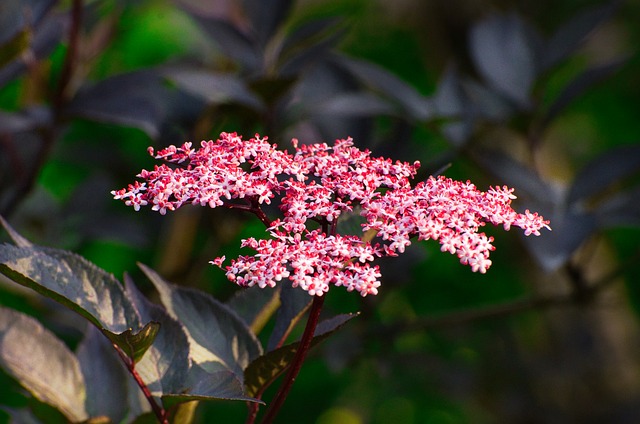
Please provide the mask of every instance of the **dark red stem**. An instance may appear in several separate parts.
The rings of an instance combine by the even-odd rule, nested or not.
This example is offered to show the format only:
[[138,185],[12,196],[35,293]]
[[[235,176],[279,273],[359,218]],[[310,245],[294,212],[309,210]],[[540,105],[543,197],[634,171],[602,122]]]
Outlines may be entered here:
[[300,370],[312,343],[314,333],[317,326],[324,301],[324,296],[314,296],[305,329],[288,372],[278,392],[272,402],[270,403],[262,420],[262,424],[268,424],[272,423],[283,404]]
[[162,424],[169,424],[166,410],[159,405],[154,398],[145,382],[142,379],[135,369],[135,363],[120,347],[113,343],[114,348],[115,348],[130,374],[131,374],[145,396],[158,420]]

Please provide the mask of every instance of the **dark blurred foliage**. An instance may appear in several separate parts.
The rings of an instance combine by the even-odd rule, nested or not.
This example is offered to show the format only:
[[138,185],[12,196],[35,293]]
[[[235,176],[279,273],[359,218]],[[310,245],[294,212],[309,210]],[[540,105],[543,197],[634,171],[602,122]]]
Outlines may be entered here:
[[[554,232],[532,239],[488,229],[497,238],[492,269],[485,275],[475,275],[433,244],[415,244],[406,255],[384,263],[381,294],[364,300],[335,288],[327,297],[328,313],[363,312],[319,348],[306,364],[282,412],[279,422],[356,423],[533,423],[600,422],[637,423],[640,412],[639,305],[640,143],[640,54],[640,6],[637,2],[494,0],[305,1],[269,0],[105,0],[99,1],[5,0],[0,7],[0,213],[33,242],[73,250],[117,275],[129,272],[139,282],[145,281],[135,263],[146,263],[174,282],[204,289],[225,300],[237,289],[207,262],[219,254],[238,255],[238,239],[263,231],[258,223],[227,211],[187,208],[163,217],[147,210],[136,213],[111,199],[108,191],[125,186],[140,169],[154,166],[145,148],[215,138],[220,131],[259,132],[286,148],[293,136],[305,143],[352,136],[358,146],[396,159],[422,161],[421,178],[434,172],[475,182],[481,189],[493,184],[515,186],[519,209],[538,210],[550,220]],[[72,345],[78,341],[75,318],[37,297],[2,283],[0,303],[35,315]],[[246,410],[242,403],[210,403],[199,406],[198,421],[242,422]],[[3,376],[0,381],[2,403],[19,406],[27,402],[16,383]]]

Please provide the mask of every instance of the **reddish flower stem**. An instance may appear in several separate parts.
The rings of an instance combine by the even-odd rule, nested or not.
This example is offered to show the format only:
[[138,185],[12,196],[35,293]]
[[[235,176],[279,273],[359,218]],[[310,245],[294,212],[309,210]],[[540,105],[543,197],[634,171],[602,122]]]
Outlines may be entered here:
[[261,422],[263,424],[268,424],[272,423],[283,404],[300,370],[312,343],[314,333],[317,326],[324,301],[324,296],[314,296],[309,315],[304,332],[300,341],[295,355],[288,372],[278,392],[273,400],[269,405],[267,409],[264,417]]
[[114,348],[115,348],[130,374],[131,374],[145,396],[158,420],[162,424],[169,424],[167,412],[164,408],[157,403],[146,384],[137,372],[135,368],[135,363],[120,347],[113,343]]

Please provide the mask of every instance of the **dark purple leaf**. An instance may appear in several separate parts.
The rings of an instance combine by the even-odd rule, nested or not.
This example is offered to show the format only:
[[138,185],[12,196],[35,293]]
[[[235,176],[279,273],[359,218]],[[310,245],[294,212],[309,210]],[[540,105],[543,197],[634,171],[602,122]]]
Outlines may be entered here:
[[[299,342],[289,344],[267,353],[254,360],[245,371],[245,384],[247,396],[255,396],[260,393],[274,381],[281,373],[285,371],[293,359],[298,346]],[[335,332],[347,322],[358,314],[342,314],[321,322],[317,327],[312,340],[312,346],[314,346]]]
[[567,198],[569,204],[586,200],[593,196],[600,194],[608,188],[635,174],[640,173],[640,145],[637,144],[618,147],[605,153],[589,163],[577,174],[571,187]]
[[259,111],[265,109],[261,99],[252,93],[241,79],[231,74],[215,72],[206,70],[185,68],[168,68],[162,71],[162,75],[177,84],[181,89],[210,103],[216,104],[231,103],[238,103]]
[[531,254],[546,271],[554,271],[566,263],[577,249],[597,230],[597,218],[592,214],[577,210],[565,210],[561,208],[551,211],[538,204],[530,205],[531,209],[538,211],[546,218],[550,220],[551,231],[545,231],[539,236],[522,236],[525,245]]
[[262,67],[262,54],[260,49],[250,37],[242,32],[236,27],[228,21],[217,18],[192,15],[203,29],[216,43],[222,51],[226,55],[240,64],[245,69],[251,72],[259,71]]
[[200,112],[202,104],[193,97],[181,91],[171,87],[156,72],[148,71],[139,71],[115,76],[97,83],[92,86],[83,88],[70,103],[65,111],[67,115],[76,116],[98,121],[139,128],[151,137],[156,138],[162,134],[165,124],[182,120],[188,121],[195,118]]
[[339,20],[335,18],[329,18],[327,19],[315,20],[305,24],[293,31],[284,41],[280,49],[280,54],[278,60],[280,64],[278,72],[283,75],[294,75],[300,72],[312,64],[327,57],[332,48],[337,44],[344,34],[343,28],[338,27]]
[[277,313],[275,326],[267,345],[267,350],[270,351],[279,347],[283,344],[290,333],[310,306],[312,299],[306,292],[297,288],[293,288],[289,282],[281,284],[280,299],[281,305]]
[[244,0],[244,9],[251,20],[252,26],[260,46],[264,48],[289,14],[293,3],[293,0],[272,0],[268,1],[260,0]]
[[50,54],[59,42],[67,26],[67,16],[57,14],[53,14],[40,22],[28,31],[34,31],[29,49],[29,54],[24,54],[17,58],[0,69],[0,87],[4,85],[9,81],[15,78],[27,69],[27,63],[24,61],[40,60]]
[[76,353],[85,381],[87,395],[85,406],[90,417],[108,416],[112,422],[121,422],[129,412],[130,408],[140,414],[143,410],[138,392],[131,392],[127,384],[131,378],[110,342],[93,326],[88,326],[84,338],[78,347]]
[[472,28],[469,39],[472,58],[476,67],[487,83],[515,102],[522,108],[527,109],[530,104],[530,91],[536,76],[536,59],[535,42],[529,34],[531,33],[520,18],[513,13],[507,16],[495,15],[481,21]]
[[609,77],[616,72],[627,62],[627,58],[601,65],[588,69],[579,75],[566,86],[547,110],[543,119],[538,128],[542,131],[570,104],[587,90],[603,80]]
[[264,290],[255,285],[254,287],[239,289],[225,304],[236,313],[255,334],[259,333],[269,319],[275,312],[279,305],[279,290]]
[[176,286],[165,281],[156,272],[143,265],[139,266],[154,285],[159,293],[162,302],[169,314],[183,326],[191,347],[191,359],[210,372],[225,370],[235,373],[236,377],[241,380],[244,370],[252,360],[262,353],[262,346],[256,337],[234,311],[205,292],[183,287]]
[[313,115],[359,116],[364,116],[397,115],[395,109],[386,101],[376,96],[366,93],[345,93],[333,97],[324,101],[313,104],[306,104],[309,113]]
[[0,46],[4,44],[18,33],[26,29],[35,28],[39,24],[43,17],[57,2],[57,0],[3,0],[0,4]]
[[597,5],[586,9],[562,25],[551,38],[547,44],[542,61],[542,70],[547,70],[566,58],[578,48],[588,36],[599,26],[611,17],[617,8],[617,2],[613,1],[603,5]]
[[534,172],[501,151],[493,150],[483,150],[474,152],[473,157],[481,166],[497,177],[499,184],[505,184],[511,187],[515,188],[515,195],[519,197],[526,197],[537,203],[555,205],[560,204],[562,200],[559,194],[553,188],[553,187],[544,181]]
[[380,92],[396,102],[403,108],[405,113],[409,114],[413,119],[420,120],[425,120],[430,118],[433,114],[433,108],[431,104],[428,100],[412,87],[393,74],[381,67],[372,63],[360,60],[339,56],[337,61],[347,69],[361,81],[373,89]]
[[622,226],[640,226],[640,187],[635,187],[612,196],[597,206],[594,212],[597,217],[599,225],[604,228]]

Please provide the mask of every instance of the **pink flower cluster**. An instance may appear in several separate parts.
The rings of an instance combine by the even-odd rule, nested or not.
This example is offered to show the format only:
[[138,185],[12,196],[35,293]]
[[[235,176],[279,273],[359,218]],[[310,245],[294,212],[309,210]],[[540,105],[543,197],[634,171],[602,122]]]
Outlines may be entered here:
[[[285,277],[312,295],[321,295],[328,291],[330,285],[343,286],[349,291],[356,290],[363,296],[377,293],[380,274],[377,265],[372,265],[375,257],[396,255],[403,252],[414,236],[420,240],[435,239],[441,244],[441,250],[455,254],[474,271],[484,273],[490,267],[489,252],[493,250],[492,239],[478,230],[488,222],[509,229],[512,225],[524,229],[526,235],[539,235],[539,229],[548,228],[548,221],[534,213],[519,214],[512,209],[513,190],[505,187],[482,192],[469,182],[463,183],[443,177],[432,177],[411,187],[420,162],[409,163],[371,157],[371,151],[357,149],[350,138],[336,141],[332,147],[324,143],[298,146],[297,140],[293,140],[294,154],[281,150],[258,135],[246,141],[235,133],[222,133],[218,141],[203,141],[197,150],[188,142],[179,147],[171,146],[157,152],[150,148],[150,155],[174,165],[161,164],[150,171],[143,170],[138,176],[145,182],[137,182],[111,194],[136,210],[149,204],[162,214],[188,204],[246,210],[257,215],[267,227],[268,239],[244,239],[241,244],[256,251],[256,255],[239,257],[224,268],[229,279],[243,286],[273,287]],[[337,234],[337,223],[344,213],[353,213],[355,206],[365,221],[361,229],[378,234],[379,242],[373,243],[362,238]],[[270,203],[276,198],[283,216],[274,220],[267,217],[261,205]],[[211,262],[223,268],[223,257]]]

